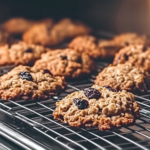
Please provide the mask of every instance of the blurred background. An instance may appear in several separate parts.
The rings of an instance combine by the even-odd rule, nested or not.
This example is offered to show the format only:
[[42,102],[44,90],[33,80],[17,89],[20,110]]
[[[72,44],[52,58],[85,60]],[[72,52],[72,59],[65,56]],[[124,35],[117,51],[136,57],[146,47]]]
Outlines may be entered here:
[[25,0],[0,0],[0,22],[6,21],[8,19],[12,17],[25,17],[29,19],[39,19],[49,17],[56,19],[60,19],[66,17],[71,17],[69,18],[80,20],[88,24],[92,27],[96,29],[107,31],[114,33],[128,32],[129,31],[133,32],[144,33],[150,35],[150,0],[29,0],[31,1]]

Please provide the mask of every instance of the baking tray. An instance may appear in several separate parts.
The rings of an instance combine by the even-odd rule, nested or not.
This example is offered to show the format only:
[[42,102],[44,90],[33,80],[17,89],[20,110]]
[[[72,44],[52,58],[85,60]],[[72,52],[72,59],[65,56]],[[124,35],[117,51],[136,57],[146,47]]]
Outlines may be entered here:
[[[43,150],[48,149],[69,150],[73,149],[78,150],[90,150],[121,149],[129,150],[133,149],[138,150],[146,150],[150,149],[150,91],[146,94],[141,96],[135,95],[136,99],[141,106],[141,118],[136,120],[135,124],[131,126],[125,126],[121,128],[104,131],[99,131],[96,127],[90,128],[78,128],[72,127],[57,120],[54,120],[52,114],[55,108],[55,103],[60,100],[64,97],[73,92],[79,90],[92,86],[96,75],[96,74],[109,64],[106,62],[96,62],[98,68],[98,72],[85,79],[73,81],[69,81],[66,90],[59,95],[46,100],[38,101],[25,101],[21,100],[17,101],[8,101],[0,100],[0,130],[3,136],[19,146],[23,149],[32,150]],[[0,70],[1,75],[11,69],[12,66],[5,67],[7,68],[1,67]]]

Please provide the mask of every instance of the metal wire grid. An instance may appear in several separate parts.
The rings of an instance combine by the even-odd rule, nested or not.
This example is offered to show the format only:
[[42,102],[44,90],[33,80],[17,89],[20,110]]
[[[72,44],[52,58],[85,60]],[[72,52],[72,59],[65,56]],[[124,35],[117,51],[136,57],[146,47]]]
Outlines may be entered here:
[[[64,147],[64,149],[72,149],[85,150],[89,149],[95,150],[102,149],[100,150],[111,149],[124,149],[128,150],[133,149],[139,150],[141,149],[146,150],[150,149],[150,104],[149,106],[150,100],[150,92],[146,95],[140,96],[136,96],[137,101],[141,104],[141,118],[137,120],[135,124],[127,127],[123,127],[119,129],[115,129],[110,131],[99,131],[96,127],[91,129],[87,128],[75,128],[61,122],[53,119],[52,113],[55,108],[55,102],[60,100],[68,94],[77,90],[86,88],[92,85],[95,75],[92,76],[92,77],[86,80],[75,82],[70,82],[66,90],[58,96],[55,96],[50,99],[42,101],[34,102],[36,101],[10,101],[6,101],[0,100],[0,109],[3,113],[12,114],[22,122],[26,122],[31,125],[34,130],[40,133]],[[99,71],[108,64],[103,63],[99,63]]]

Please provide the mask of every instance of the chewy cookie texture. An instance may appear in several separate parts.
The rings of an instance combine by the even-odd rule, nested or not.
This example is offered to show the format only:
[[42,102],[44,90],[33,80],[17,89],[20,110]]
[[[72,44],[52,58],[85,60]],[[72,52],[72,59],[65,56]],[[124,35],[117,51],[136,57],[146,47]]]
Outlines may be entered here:
[[95,82],[95,84],[102,86],[109,86],[113,88],[113,89],[117,91],[124,90],[130,91],[130,92],[139,94],[147,92],[147,91],[150,86],[150,75],[149,73],[144,71],[143,69],[134,67],[130,64],[120,64],[116,66],[110,65],[108,67],[104,68],[102,72],[99,73],[94,82]]
[[54,112],[53,113],[54,118],[60,120],[65,123],[67,123],[71,126],[78,127],[84,126],[89,127],[96,126],[101,130],[105,130],[110,129],[114,127],[120,127],[123,125],[128,125],[134,123],[135,119],[139,117],[140,116],[139,111],[140,108],[138,103],[135,100],[135,98],[133,94],[126,91],[125,90],[117,92],[114,92],[112,88],[108,87],[104,87],[96,85],[94,85],[90,88],[89,88],[79,91],[73,93],[64,98],[60,101],[56,103],[56,108]]
[[45,24],[39,24],[35,25],[25,32],[22,37],[25,42],[35,44],[40,44],[46,46],[50,46],[59,44],[64,41],[70,38],[72,38],[79,35],[88,34],[91,30],[90,28],[79,22],[74,22],[71,20],[67,18],[65,19],[63,19],[57,23],[52,26],[53,25]]
[[12,44],[10,47],[8,44],[1,46],[0,47],[0,56],[1,62],[0,60],[0,65],[20,65],[18,64],[27,65],[33,65],[34,62],[41,57],[41,54],[49,50],[50,49],[45,48],[42,46],[30,44],[26,44],[25,42],[18,42],[20,43]]
[[27,66],[23,66],[19,65],[21,66],[16,67],[6,74],[0,77],[0,98],[6,100],[41,100],[49,98],[49,96],[55,95],[65,88],[66,84],[64,77],[57,76],[53,76],[49,70],[42,70],[38,71]]
[[96,59],[101,58],[105,59],[103,58],[109,58],[114,56],[117,51],[118,51],[120,47],[119,47],[111,40],[99,40],[94,37],[95,36],[83,35],[85,36],[80,36],[76,37],[69,43],[68,47],[80,53],[84,53],[88,54],[91,58]]
[[60,50],[49,51],[41,56],[41,59],[40,59],[36,61],[34,66],[32,67],[39,69],[49,69],[52,73],[54,75],[61,75],[66,77],[67,78],[74,78],[83,77],[86,75],[90,74],[95,68],[95,66],[93,62],[89,56],[85,54],[79,54],[78,52],[74,51],[71,49],[58,49]]
[[150,47],[147,47],[143,45],[132,45],[128,46],[120,50],[115,56],[113,63],[114,65],[121,64],[125,64],[123,63],[127,64],[129,63],[138,68],[141,68],[145,70],[145,71],[149,71],[150,73]]
[[148,45],[150,44],[148,39],[147,37],[143,35],[139,35],[134,33],[126,33],[118,35],[113,38],[109,40],[99,40],[97,39],[93,36],[86,35],[82,36],[75,37],[69,44],[68,47],[73,49],[80,53],[86,53],[91,57],[95,59],[100,58],[110,58],[114,56],[116,52],[117,52],[122,48],[128,46],[126,45],[137,44]]
[[14,41],[14,40],[11,35],[7,32],[2,30],[0,30],[0,45],[8,44],[12,44]]
[[113,38],[113,41],[118,45],[120,45],[120,48],[124,47],[128,45],[140,44],[143,45],[149,45],[150,43],[149,44],[150,40],[145,35],[141,35],[134,33],[125,33],[118,35]]

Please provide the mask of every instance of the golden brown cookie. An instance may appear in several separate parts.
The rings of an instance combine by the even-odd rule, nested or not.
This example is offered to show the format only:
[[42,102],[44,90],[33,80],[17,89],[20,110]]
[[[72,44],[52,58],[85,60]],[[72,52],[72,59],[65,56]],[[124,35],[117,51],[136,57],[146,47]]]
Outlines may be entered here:
[[10,46],[8,45],[0,46],[0,65],[20,65],[18,64],[27,65],[33,65],[34,62],[41,57],[41,54],[49,50],[50,49],[45,48],[42,46],[30,44],[26,44],[25,42],[18,42],[20,43],[13,44]]
[[113,41],[103,40],[99,40],[94,37],[95,36],[83,35],[85,36],[80,36],[76,37],[69,43],[68,47],[71,48],[76,51],[80,53],[84,53],[88,54],[91,58],[95,59],[100,58],[109,58],[114,56],[115,54],[119,49],[118,46],[116,49],[116,46],[114,42]]
[[115,36],[113,40],[116,44],[121,46],[121,48],[126,46],[130,45],[134,44],[132,45],[137,44],[146,45],[150,44],[149,41],[149,39],[144,35],[139,35],[135,33],[125,33]]
[[45,19],[37,21],[29,20],[28,20],[24,18],[14,18],[10,19],[3,24],[2,27],[4,30],[11,34],[18,35],[16,34],[21,34],[28,30],[29,28],[36,24],[44,23],[45,24],[51,24],[53,23],[52,19]]
[[142,68],[146,71],[150,71],[150,47],[146,47],[142,45],[131,45],[129,46],[128,46],[120,50],[115,56],[113,63],[114,65],[126,63],[129,63],[138,68]]
[[111,65],[105,68],[104,69],[103,71],[99,73],[95,80],[95,84],[102,86],[110,87],[111,88],[115,90],[115,91],[126,90],[133,93],[138,93],[138,94],[142,93],[147,92],[147,91],[150,86],[150,75],[149,73],[144,71],[143,69],[134,67],[130,64],[120,64],[116,66],[113,66]]
[[84,52],[84,53],[88,54],[91,58],[95,59],[100,58],[110,58],[114,57],[114,56],[121,48],[131,44],[139,44],[148,45],[149,40],[148,40],[146,36],[142,35],[141,36],[134,33],[123,33],[125,34],[118,35],[113,38],[114,39],[108,40],[99,40],[94,37],[95,36],[90,36],[88,35],[75,37],[69,44],[68,47],[73,49],[80,53]]
[[0,30],[0,45],[8,44],[12,44],[14,41],[14,40],[11,35],[7,32],[3,30]]
[[0,77],[0,98],[4,100],[42,100],[47,98],[58,93],[65,88],[66,84],[64,77],[57,76],[53,76],[48,70],[42,70],[38,71],[27,66],[22,66],[20,65],[12,70],[6,74]]
[[134,123],[135,119],[139,117],[140,116],[139,112],[140,108],[138,103],[135,100],[135,98],[133,94],[126,91],[125,90],[117,92],[114,92],[107,88],[96,85],[95,85],[91,87],[93,88],[88,88],[83,90],[72,93],[67,96],[60,101],[56,103],[56,108],[54,112],[53,113],[54,119],[56,119],[60,120],[65,123],[67,123],[71,126],[78,127],[84,126],[89,127],[96,126],[101,130],[106,130],[111,129],[114,127],[120,127],[123,125],[128,125]]
[[39,44],[46,46],[56,45],[68,39],[68,38],[72,38],[78,35],[87,34],[90,32],[90,29],[86,26],[83,24],[79,22],[76,23],[69,19],[62,19],[61,21],[57,23],[52,26],[46,24],[42,24],[36,25],[31,28],[23,34],[23,40],[28,43]]
[[93,62],[89,56],[83,53],[84,54],[80,54],[75,51],[74,51],[71,49],[59,49],[61,50],[57,50],[49,51],[41,56],[41,59],[40,59],[36,61],[34,66],[33,67],[40,69],[48,69],[53,73],[51,74],[57,75],[61,75],[66,77],[67,78],[73,78],[82,77],[91,73],[95,68],[95,66]]

